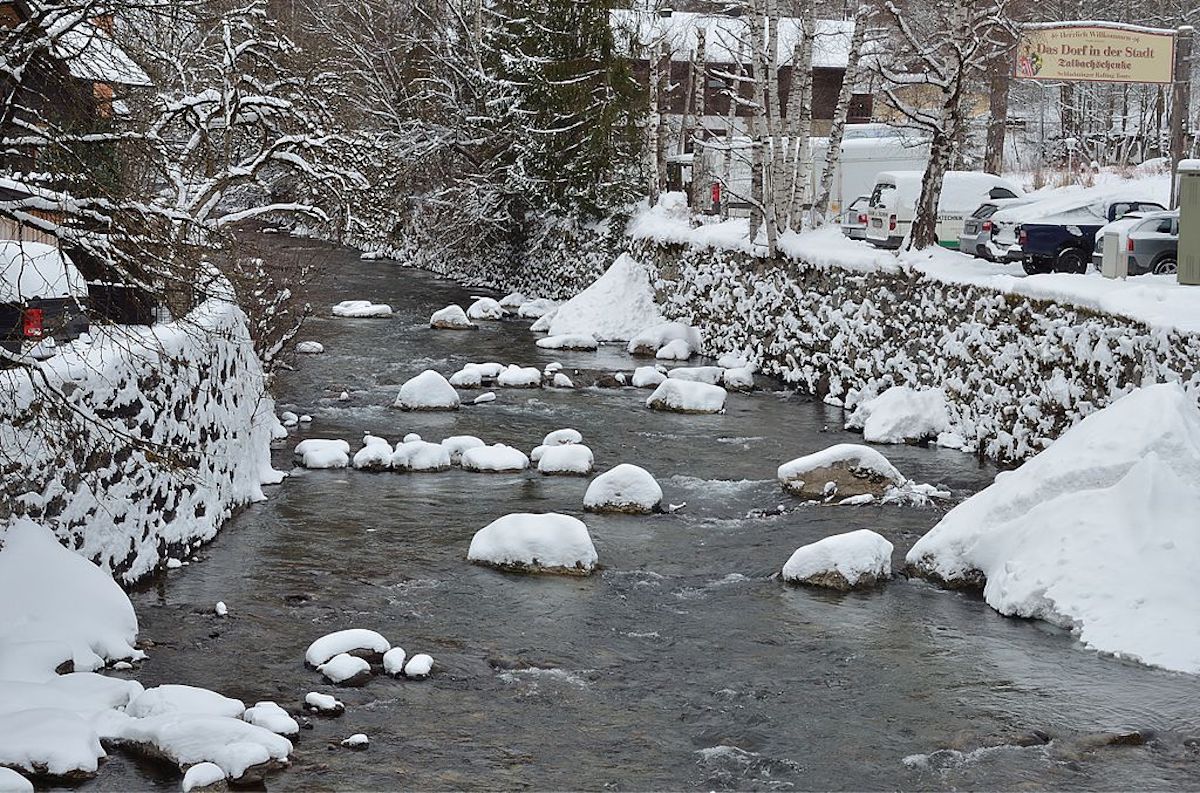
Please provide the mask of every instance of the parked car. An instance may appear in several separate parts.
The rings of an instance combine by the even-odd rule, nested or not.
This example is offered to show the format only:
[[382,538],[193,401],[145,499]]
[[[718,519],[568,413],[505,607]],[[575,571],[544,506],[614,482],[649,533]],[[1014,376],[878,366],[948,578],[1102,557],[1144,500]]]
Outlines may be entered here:
[[859,196],[851,202],[842,215],[841,224],[841,230],[848,238],[858,240],[866,239],[866,231],[868,219],[867,212],[867,207],[869,200],[869,196]]
[[995,237],[1000,227],[992,221],[992,217],[1002,210],[1031,203],[1034,199],[1026,197],[1007,199],[991,199],[979,206],[964,222],[963,229],[959,237],[959,251],[990,261],[1002,260],[1007,248],[996,246]]
[[1177,272],[1179,233],[1179,211],[1136,213],[1104,226],[1097,234],[1092,260],[1096,269],[1101,269],[1103,261],[1104,234],[1115,231],[1121,237],[1122,249],[1119,255],[1127,257],[1128,275],[1159,274],[1172,274]]
[[[1018,233],[1018,246],[1023,268],[1027,274],[1053,272],[1084,273],[1094,252],[1096,234],[1104,225],[1134,212],[1157,210],[1165,210],[1159,203],[1139,199],[1110,198],[1070,210],[1021,224]],[[1012,248],[1010,255],[1017,250]]]
[[[869,202],[867,236],[868,241],[880,248],[898,248],[908,235],[916,216],[916,205],[920,195],[923,171],[893,171],[879,173]],[[1021,188],[1006,179],[982,172],[948,171],[945,176],[938,208],[937,234],[940,245],[957,249],[964,219],[985,201],[1000,198],[1016,198],[1023,195]]]
[[88,296],[86,283],[70,258],[51,245],[41,243],[4,240],[0,242],[0,348],[9,353],[48,357],[57,344],[75,339],[88,330],[87,304]]

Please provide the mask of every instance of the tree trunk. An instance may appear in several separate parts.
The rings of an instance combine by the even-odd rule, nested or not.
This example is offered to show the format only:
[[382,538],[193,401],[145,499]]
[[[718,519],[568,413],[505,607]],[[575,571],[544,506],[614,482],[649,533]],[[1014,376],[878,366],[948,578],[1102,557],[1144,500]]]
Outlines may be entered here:
[[814,29],[812,0],[805,0],[801,10],[802,20],[802,36],[799,63],[793,63],[793,87],[798,86],[800,93],[798,100],[800,111],[797,118],[796,129],[797,142],[796,165],[800,189],[795,192],[790,214],[791,229],[799,231],[805,227],[804,217],[811,206],[811,180],[812,162],[810,141],[812,124],[812,64]]
[[768,64],[768,115],[771,162],[769,171],[770,201],[768,209],[772,234],[776,236],[784,230],[786,221],[787,180],[785,179],[786,155],[783,139],[783,127],[781,113],[781,100],[779,84],[778,31],[779,23],[778,0],[767,0],[768,28],[767,60]]
[[1005,138],[1010,80],[1007,67],[1008,60],[1002,60],[994,71],[990,82],[989,117],[984,166],[985,171],[998,175],[1003,172]]
[[[745,43],[744,39],[739,38],[733,74],[736,75],[731,88],[730,102],[727,115],[726,140],[726,148],[724,154],[723,170],[722,179],[727,183],[731,175],[733,150],[735,140],[735,130],[742,82],[745,72],[743,65],[745,57]],[[722,219],[727,219],[729,215],[729,197],[723,187],[722,191],[721,214]]]
[[649,187],[648,196],[651,207],[657,203],[662,186],[659,177],[660,170],[659,155],[659,136],[661,113],[659,91],[660,44],[656,42],[651,48],[649,64],[647,138],[647,150]]
[[658,89],[659,112],[657,113],[658,121],[658,128],[656,136],[658,145],[657,162],[657,178],[661,190],[667,189],[669,183],[668,168],[670,135],[667,120],[670,104],[671,82],[671,53],[668,49],[660,53],[659,78],[661,83]]
[[767,130],[767,115],[766,110],[768,64],[765,39],[766,25],[765,0],[752,0],[750,21],[751,29],[751,42],[754,58],[754,92],[752,162],[752,205],[750,231],[750,242],[755,245],[760,228],[766,225],[768,256],[774,256],[774,241],[773,216],[770,210],[771,197],[765,171],[765,134]]
[[[812,214],[814,224],[819,226],[824,224],[829,207],[832,192],[834,176],[840,157],[840,149],[844,136],[850,104],[858,77],[861,52],[865,35],[867,10],[865,5],[860,5],[855,14],[853,31],[848,56],[848,61],[831,126],[823,171]],[[842,202],[847,198],[841,195]],[[845,206],[839,206],[840,211]]]

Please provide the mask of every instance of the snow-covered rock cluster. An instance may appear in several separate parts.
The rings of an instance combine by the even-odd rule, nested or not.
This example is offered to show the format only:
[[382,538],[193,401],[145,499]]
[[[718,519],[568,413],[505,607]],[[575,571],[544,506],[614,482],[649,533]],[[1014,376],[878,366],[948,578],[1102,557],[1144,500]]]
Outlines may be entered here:
[[[91,345],[73,344],[39,366],[46,384],[22,368],[0,371],[6,398],[0,406],[0,458],[11,466],[0,479],[0,495],[14,516],[26,516],[51,529],[65,544],[129,583],[156,569],[168,556],[182,559],[215,534],[225,519],[239,506],[264,499],[262,485],[280,482],[283,475],[270,467],[270,443],[274,432],[282,432],[250,339],[244,314],[235,305],[213,298],[177,322],[145,328],[93,329]],[[48,418],[38,410],[46,386],[62,392],[79,419],[64,415]],[[113,434],[133,436],[120,454],[114,454]],[[161,455],[162,450],[195,450],[191,455]]]
[[[378,672],[395,677],[403,676],[412,679],[426,679],[433,669],[433,658],[426,654],[418,654],[408,657],[403,649],[393,645],[380,633],[370,629],[350,628],[327,634],[313,641],[305,652],[305,664],[323,675],[328,682],[338,686],[355,687],[364,685]],[[310,693],[305,700],[307,706],[315,710],[330,713],[339,712],[339,702],[331,696]]]

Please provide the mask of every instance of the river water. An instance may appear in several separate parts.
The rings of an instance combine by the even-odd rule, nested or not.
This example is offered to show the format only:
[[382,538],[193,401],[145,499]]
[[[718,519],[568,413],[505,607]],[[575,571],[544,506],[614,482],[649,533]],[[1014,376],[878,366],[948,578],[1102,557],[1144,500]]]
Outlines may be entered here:
[[[390,408],[402,381],[428,367],[448,374],[470,360],[630,371],[633,361],[617,346],[589,354],[537,350],[526,320],[484,324],[475,332],[431,331],[426,322],[431,311],[481,293],[323,243],[264,237],[269,256],[324,259],[329,275],[307,287],[317,312],[302,336],[324,342],[325,355],[304,357],[278,380],[279,407],[314,417],[276,450],[276,465],[294,475],[231,522],[194,561],[132,594],[145,638],[155,643],[136,677],[146,685],[181,681],[247,700],[273,699],[295,712],[308,691],[334,691],[302,662],[309,641],[346,626],[374,628],[408,651],[433,654],[437,672],[424,683],[375,677],[364,688],[335,690],[348,707],[341,719],[316,719],[297,741],[293,766],[267,783],[275,790],[518,788],[551,789],[948,789],[963,788],[1194,789],[1200,786],[1198,681],[1086,651],[1066,632],[1042,623],[1003,618],[974,596],[899,578],[880,590],[844,595],[785,586],[775,575],[794,548],[830,534],[870,527],[896,544],[896,562],[942,514],[936,507],[794,507],[772,478],[778,463],[856,437],[841,430],[841,412],[769,381],[752,395],[731,395],[724,416],[677,416],[644,409],[646,391],[633,389],[497,390],[497,401],[452,413],[412,414]],[[355,447],[364,430],[396,440],[411,431],[431,440],[469,433],[530,450],[549,430],[580,429],[601,470],[629,461],[653,471],[679,512],[649,517],[585,515],[604,569],[587,579],[509,575],[465,563],[472,533],[500,515],[516,511],[558,511],[579,515],[587,479],[520,474],[381,474],[293,470],[290,448],[303,437],[344,437]],[[944,484],[960,499],[988,485],[996,470],[955,451],[900,446],[883,450],[902,472],[918,481]],[[87,790],[178,789],[178,774],[116,754]],[[392,304],[390,320],[329,319],[328,305],[352,297]],[[1098,733],[1134,729],[1155,734],[1145,746],[1106,746]],[[370,735],[370,749],[355,753],[336,744],[355,731]],[[210,615],[218,599],[230,606],[225,621]],[[1041,746],[1034,730],[1054,739]]]

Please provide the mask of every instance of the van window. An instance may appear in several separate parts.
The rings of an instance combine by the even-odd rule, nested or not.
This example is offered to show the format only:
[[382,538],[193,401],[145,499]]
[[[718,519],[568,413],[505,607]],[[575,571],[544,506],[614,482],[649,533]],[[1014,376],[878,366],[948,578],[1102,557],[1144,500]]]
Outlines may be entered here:
[[994,199],[1010,199],[1017,198],[1017,195],[1007,188],[996,186],[989,191],[989,198]]
[[873,208],[884,207],[889,207],[893,204],[897,189],[894,184],[881,183],[877,183],[871,196],[869,205]]
[[994,204],[982,204],[971,216],[972,218],[979,219],[985,219],[989,218],[998,211],[999,207]]

